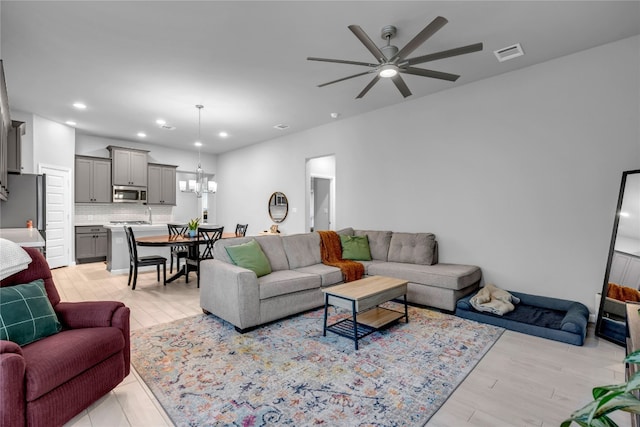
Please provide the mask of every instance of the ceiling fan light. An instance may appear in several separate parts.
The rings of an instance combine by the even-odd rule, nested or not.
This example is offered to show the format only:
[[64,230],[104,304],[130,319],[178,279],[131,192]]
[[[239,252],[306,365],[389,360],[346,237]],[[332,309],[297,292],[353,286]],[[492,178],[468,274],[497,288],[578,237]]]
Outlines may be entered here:
[[390,64],[386,64],[381,67],[379,72],[379,76],[385,78],[390,78],[396,76],[398,73],[398,68],[394,65]]

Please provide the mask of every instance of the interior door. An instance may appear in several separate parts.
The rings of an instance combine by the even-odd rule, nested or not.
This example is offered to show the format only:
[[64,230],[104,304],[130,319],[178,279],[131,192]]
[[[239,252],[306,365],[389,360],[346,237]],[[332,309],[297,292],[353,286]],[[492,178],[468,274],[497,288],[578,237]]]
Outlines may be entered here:
[[330,179],[314,177],[313,179],[314,183],[314,231],[323,230],[330,230],[330,193],[331,181]]
[[71,239],[72,229],[71,225],[70,180],[71,171],[66,168],[40,165],[39,169],[39,173],[46,174],[46,226],[45,230],[46,236],[46,257],[49,264],[50,268],[60,267],[70,265],[71,253]]

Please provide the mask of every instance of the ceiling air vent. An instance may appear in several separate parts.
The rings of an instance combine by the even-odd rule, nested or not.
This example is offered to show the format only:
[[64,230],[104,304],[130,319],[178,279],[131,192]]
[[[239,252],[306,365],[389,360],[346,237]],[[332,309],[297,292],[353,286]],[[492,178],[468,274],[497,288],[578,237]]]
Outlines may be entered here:
[[499,62],[503,62],[524,55],[521,45],[519,43],[494,51],[494,53]]
[[280,130],[284,130],[290,127],[288,126],[290,125],[283,124],[279,124],[274,126],[272,126],[276,129]]
[[165,130],[175,130],[176,128],[175,126],[171,126],[166,124],[162,125],[160,125],[160,129],[161,128]]

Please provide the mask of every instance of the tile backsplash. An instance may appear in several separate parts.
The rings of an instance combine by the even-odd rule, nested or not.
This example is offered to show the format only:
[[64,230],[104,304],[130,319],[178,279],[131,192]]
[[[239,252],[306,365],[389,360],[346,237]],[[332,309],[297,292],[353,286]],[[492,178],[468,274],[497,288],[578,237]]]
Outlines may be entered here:
[[[134,204],[75,204],[75,225],[96,225],[107,224],[111,221],[148,221],[148,211],[146,205]],[[152,215],[152,221],[159,224],[173,222],[173,206],[151,205]]]

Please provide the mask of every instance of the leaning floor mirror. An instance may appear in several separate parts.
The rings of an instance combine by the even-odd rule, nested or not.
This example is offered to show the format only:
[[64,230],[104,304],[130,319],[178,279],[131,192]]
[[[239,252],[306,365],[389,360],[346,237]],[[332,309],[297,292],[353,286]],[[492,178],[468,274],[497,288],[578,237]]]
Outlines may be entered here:
[[640,170],[632,170],[623,173],[610,247],[605,274],[596,326],[596,334],[608,340],[624,346],[626,342],[626,312],[625,301],[640,301]]

